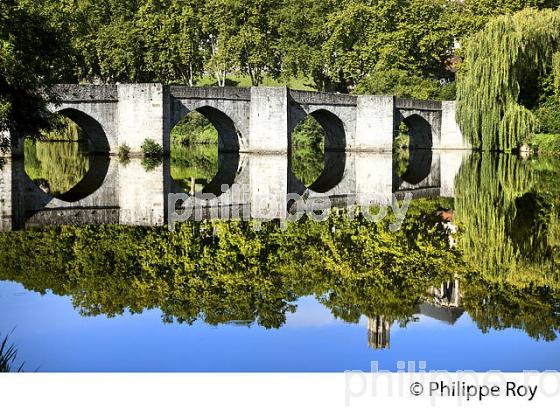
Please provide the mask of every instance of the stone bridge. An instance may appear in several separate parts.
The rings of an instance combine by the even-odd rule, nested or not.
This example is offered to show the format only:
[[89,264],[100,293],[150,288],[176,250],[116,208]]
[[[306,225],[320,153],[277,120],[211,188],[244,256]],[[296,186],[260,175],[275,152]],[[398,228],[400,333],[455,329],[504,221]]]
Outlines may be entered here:
[[[57,102],[50,104],[49,109],[67,116],[85,130],[95,153],[117,153],[119,146],[126,145],[138,154],[145,139],[151,139],[163,146],[165,153],[170,150],[170,130],[186,115],[194,109],[204,115],[218,130],[220,152],[286,153],[290,151],[292,130],[308,115],[312,115],[325,128],[325,150],[368,151],[391,151],[401,121],[408,126],[412,145],[419,148],[442,149],[467,149],[455,120],[455,103],[451,101],[423,101],[385,96],[352,95],[291,90],[285,87],[257,87],[247,88],[225,87],[192,87],[155,84],[120,84],[116,85],[58,85],[55,90],[59,97]],[[22,144],[15,144],[13,155],[22,155]]]

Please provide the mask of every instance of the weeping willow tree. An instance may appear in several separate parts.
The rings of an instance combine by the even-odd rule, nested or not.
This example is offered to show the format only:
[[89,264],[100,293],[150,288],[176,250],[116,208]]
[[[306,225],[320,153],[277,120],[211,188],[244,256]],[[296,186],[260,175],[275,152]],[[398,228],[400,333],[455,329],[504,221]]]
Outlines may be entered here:
[[538,125],[536,118],[531,111],[520,103],[523,91],[521,84],[525,87],[537,86],[526,83],[528,78],[535,78],[552,70],[556,75],[556,84],[560,86],[560,10],[544,10],[526,9],[515,14],[496,17],[488,23],[486,27],[468,40],[465,47],[465,61],[458,75],[457,99],[458,103],[458,119],[463,133],[473,147],[485,150],[498,150],[509,151],[528,141]]

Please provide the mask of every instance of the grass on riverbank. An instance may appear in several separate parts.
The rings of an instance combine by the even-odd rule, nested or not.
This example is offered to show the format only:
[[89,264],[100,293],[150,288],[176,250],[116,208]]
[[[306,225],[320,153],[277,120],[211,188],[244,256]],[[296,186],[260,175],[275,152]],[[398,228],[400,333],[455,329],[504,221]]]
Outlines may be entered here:
[[531,144],[536,152],[540,153],[551,154],[560,154],[560,134],[536,134],[533,138]]

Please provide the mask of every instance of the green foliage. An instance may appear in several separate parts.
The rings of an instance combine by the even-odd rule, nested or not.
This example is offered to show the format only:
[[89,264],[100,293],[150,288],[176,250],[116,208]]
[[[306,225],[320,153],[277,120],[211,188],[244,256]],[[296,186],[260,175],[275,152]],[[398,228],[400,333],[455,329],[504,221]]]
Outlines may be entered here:
[[501,330],[511,328],[521,329],[534,339],[555,340],[560,329],[558,304],[560,300],[557,292],[548,286],[541,286],[533,284],[517,285],[499,280],[486,280],[474,274],[470,274],[465,277],[466,286],[462,300],[463,305],[483,332],[487,332],[492,329]]
[[141,148],[143,152],[144,157],[149,158],[161,158],[163,154],[163,148],[162,146],[151,139],[145,139],[141,146]]
[[67,49],[68,33],[63,25],[59,24],[49,8],[44,8],[34,2],[26,0],[3,0],[0,10],[0,148],[4,148],[9,144],[3,132],[9,131],[13,138],[21,138],[25,136],[39,136],[38,129],[49,126],[44,103],[44,93],[49,91],[48,86],[67,77],[67,59],[69,54]]
[[304,185],[309,187],[321,174],[324,168],[324,147],[325,131],[318,121],[312,116],[307,116],[304,120],[299,123],[294,129],[291,134],[291,168],[294,176],[300,180]]
[[171,165],[170,169],[171,177],[181,186],[189,192],[199,192],[214,178],[218,171],[218,152],[217,145],[211,145],[203,144],[186,146],[175,144],[171,146]]
[[485,28],[468,40],[465,50],[465,61],[460,71],[457,94],[458,100],[458,118],[464,135],[473,146],[485,150],[500,150],[509,151],[524,143],[529,141],[537,126],[537,120],[533,113],[518,103],[523,94],[522,83],[525,89],[530,86],[525,79],[539,77],[534,74],[543,74],[551,69],[554,52],[558,52],[560,45],[560,10],[551,10],[537,11],[533,9],[528,9],[512,15],[501,16],[491,20]]
[[454,97],[452,86],[448,85],[442,87],[437,80],[423,78],[417,75],[402,70],[394,69],[382,70],[375,70],[357,84],[355,91],[358,94],[391,95],[396,95],[397,97],[423,99],[439,99],[442,97]]
[[556,95],[551,95],[534,111],[539,124],[539,131],[543,133],[554,134],[560,134],[560,96]]
[[448,249],[445,233],[436,223],[434,217],[424,218],[418,217],[436,205],[428,204],[412,210],[413,216],[398,233],[389,232],[388,224],[369,222],[359,215],[349,218],[344,213],[327,223],[318,223],[308,220],[290,224],[283,230],[276,222],[264,223],[258,231],[250,223],[237,221],[190,222],[179,225],[174,233],[164,228],[148,228],[117,226],[79,227],[53,227],[35,231],[13,232],[0,236],[0,253],[4,262],[0,275],[1,279],[16,280],[28,288],[40,292],[51,290],[56,294],[71,296],[75,307],[84,315],[118,315],[128,310],[136,314],[156,306],[162,310],[164,320],[191,323],[200,318],[213,325],[231,321],[256,322],[266,327],[279,327],[284,323],[286,313],[295,310],[294,299],[312,293],[338,316],[350,321],[356,321],[360,314],[384,314],[407,317],[426,290],[425,286],[434,283],[460,269],[460,259],[456,253]]
[[42,141],[67,141],[86,142],[86,136],[82,129],[75,123],[71,120],[59,114],[54,114],[49,117],[50,129],[41,129],[39,139]]
[[406,1],[394,0],[382,2],[365,2],[358,0],[348,0],[329,14],[325,30],[330,34],[325,44],[324,56],[329,76],[339,81],[339,91],[348,90],[363,80],[368,74],[378,70],[394,69],[418,73],[422,76],[435,75],[445,75],[443,62],[453,47],[454,32],[448,22],[450,6],[446,0],[429,1],[415,0]]
[[276,69],[274,51],[274,44],[276,29],[276,25],[274,21],[277,2],[273,0],[258,0],[250,2],[243,2],[235,0],[211,0],[206,2],[205,10],[202,17],[203,24],[208,35],[210,57],[207,62],[207,66],[215,75],[220,86],[225,85],[225,78],[227,73],[237,67],[244,73],[250,76],[252,85],[260,85],[265,71],[272,71]]
[[539,153],[549,153],[556,154],[560,153],[560,134],[537,134],[533,137],[532,142],[535,150]]
[[120,145],[118,149],[118,156],[120,160],[124,160],[128,158],[130,154],[131,150],[129,146],[125,144],[121,145]]
[[218,171],[218,132],[208,119],[196,111],[192,111],[179,122],[171,131],[171,177],[181,186],[191,193],[199,192],[214,178]]
[[[0,343],[0,373],[13,372],[23,372],[24,362],[19,367],[15,368],[12,367],[17,357],[18,351],[14,344],[8,345],[8,335],[6,335]],[[0,333],[0,338],[2,336]]]
[[173,127],[171,134],[171,138],[172,144],[190,145],[193,144],[213,144],[217,145],[218,141],[218,133],[216,129],[205,116],[196,111],[192,111]]
[[455,207],[457,220],[462,232],[459,242],[459,246],[465,257],[465,261],[487,281],[502,281],[515,285],[556,286],[560,278],[559,250],[554,233],[557,229],[560,192],[555,183],[560,177],[558,160],[540,161],[534,163],[520,161],[513,157],[501,155],[497,159],[488,154],[473,156],[464,163],[457,178]]
[[[68,191],[76,185],[84,178],[90,168],[88,151],[83,144],[78,142],[47,142],[26,140],[24,146],[25,168],[26,173],[37,185],[47,193],[53,196],[57,196]],[[59,135],[58,138],[64,138],[64,135]]]

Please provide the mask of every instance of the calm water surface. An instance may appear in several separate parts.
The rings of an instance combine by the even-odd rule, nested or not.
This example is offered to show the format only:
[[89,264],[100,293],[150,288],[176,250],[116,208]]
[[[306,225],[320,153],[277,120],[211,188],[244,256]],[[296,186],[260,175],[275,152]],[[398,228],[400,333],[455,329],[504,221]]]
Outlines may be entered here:
[[[184,150],[169,161],[149,163],[90,158],[78,146],[27,147],[25,162],[10,161],[2,167],[2,212],[0,240],[0,334],[9,333],[27,370],[52,371],[318,371],[369,370],[373,360],[383,369],[397,370],[397,361],[426,361],[428,370],[560,370],[560,271],[560,160],[556,158],[519,159],[515,156],[434,152],[418,152],[403,156],[325,153],[323,170],[313,163],[315,182],[294,173],[287,157],[225,156],[203,150]],[[279,218],[256,225],[251,221],[206,220],[181,222],[174,233],[166,229],[166,194],[205,192],[222,183],[266,187],[279,202]],[[378,223],[343,205],[370,194],[375,211],[384,205],[378,198],[395,193],[401,200],[407,192],[414,196],[400,230],[392,232],[389,225],[396,221],[392,211]],[[327,221],[318,223],[305,217],[296,222],[282,222],[291,205],[281,200],[287,192],[298,192],[311,198],[320,194],[330,198],[333,208]],[[225,192],[223,203],[235,201]]]

